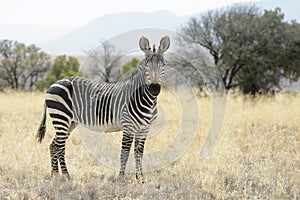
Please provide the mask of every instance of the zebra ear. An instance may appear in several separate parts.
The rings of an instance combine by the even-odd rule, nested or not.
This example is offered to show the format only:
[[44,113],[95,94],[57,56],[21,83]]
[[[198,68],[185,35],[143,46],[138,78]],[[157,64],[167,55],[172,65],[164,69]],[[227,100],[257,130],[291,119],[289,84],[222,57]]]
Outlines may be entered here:
[[158,50],[159,53],[163,53],[168,50],[168,49],[170,45],[170,38],[167,36],[166,36],[162,38],[160,42],[160,44]]
[[147,53],[151,50],[150,46],[149,41],[146,37],[142,36],[139,41],[139,45],[141,50],[145,53]]

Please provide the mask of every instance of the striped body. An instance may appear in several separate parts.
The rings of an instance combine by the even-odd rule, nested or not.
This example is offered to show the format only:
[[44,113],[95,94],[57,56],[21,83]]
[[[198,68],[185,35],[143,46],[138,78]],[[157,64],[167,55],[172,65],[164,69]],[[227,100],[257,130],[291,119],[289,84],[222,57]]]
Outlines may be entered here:
[[[156,117],[157,111],[156,103],[157,97],[152,96],[148,90],[145,84],[136,84],[132,84],[132,80],[127,80],[114,83],[108,83],[91,80],[80,77],[71,77],[57,81],[48,89],[45,100],[50,116],[54,121],[52,122],[58,121],[54,125],[63,123],[67,121],[76,124],[80,124],[91,130],[107,132],[118,131],[122,131],[123,127],[127,123],[133,124],[136,131],[147,128]],[[141,82],[142,78],[138,73],[133,77],[137,83]],[[60,112],[56,111],[59,107]]]

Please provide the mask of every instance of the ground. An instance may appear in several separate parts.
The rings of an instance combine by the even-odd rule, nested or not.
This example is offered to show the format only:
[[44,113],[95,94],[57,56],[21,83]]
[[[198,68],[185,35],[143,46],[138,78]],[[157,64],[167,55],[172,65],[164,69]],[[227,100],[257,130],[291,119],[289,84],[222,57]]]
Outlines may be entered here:
[[[42,144],[38,144],[35,139],[42,112],[44,93],[35,93],[11,92],[7,91],[0,94],[0,199],[7,199],[300,199],[300,94],[278,94],[274,97],[262,97],[255,99],[239,95],[229,95],[226,99],[226,115],[219,140],[212,152],[200,160],[199,153],[208,129],[211,123],[211,102],[209,97],[197,99],[199,108],[199,120],[197,130],[197,134],[187,152],[170,165],[146,174],[145,184],[140,184],[135,178],[134,174],[127,174],[124,181],[117,178],[118,170],[106,166],[92,156],[82,142],[76,129],[71,135],[67,143],[66,154],[66,160],[72,180],[67,182],[62,177],[51,178],[50,173],[50,164],[49,145],[54,134],[53,129],[48,119],[46,136]],[[159,104],[164,108],[166,123],[161,133],[150,138],[146,144],[146,151],[153,151],[158,150],[168,143],[177,131],[180,118],[180,112],[172,101],[172,94],[165,92],[160,95]],[[111,143],[118,147],[121,137],[118,132],[107,136]]]

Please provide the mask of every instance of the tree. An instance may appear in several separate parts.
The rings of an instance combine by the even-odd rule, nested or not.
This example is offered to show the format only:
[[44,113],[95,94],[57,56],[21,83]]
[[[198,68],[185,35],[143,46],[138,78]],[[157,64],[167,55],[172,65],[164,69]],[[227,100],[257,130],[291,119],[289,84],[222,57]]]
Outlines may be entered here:
[[210,11],[198,18],[191,18],[187,25],[181,29],[181,33],[189,37],[189,39],[183,39],[186,45],[194,45],[206,50],[212,56],[214,63],[219,70],[221,74],[224,85],[227,90],[237,88],[244,92],[254,95],[258,92],[268,92],[275,89],[280,89],[280,83],[283,78],[290,80],[290,81],[297,80],[300,74],[298,65],[300,60],[299,48],[300,34],[299,24],[295,22],[289,23],[284,21],[284,16],[279,8],[261,13],[256,6],[240,5],[236,5],[225,10],[218,10]]
[[79,68],[80,64],[76,57],[70,56],[62,55],[57,57],[56,57],[49,71],[45,80],[37,82],[36,85],[39,90],[42,90],[49,87],[52,84],[56,82],[56,81],[67,77],[74,76],[78,75],[79,71]]
[[0,76],[1,82],[6,85],[2,85],[2,87],[9,87],[13,89],[32,90],[36,81],[43,79],[45,74],[49,68],[50,64],[50,56],[44,52],[34,45],[27,46],[23,44],[16,41],[6,40],[2,40],[0,43]]
[[88,54],[88,58],[84,64],[83,68],[83,72],[87,75],[92,77],[97,78],[106,82],[114,82],[118,80],[121,75],[120,72],[120,60],[121,56],[116,50],[115,46],[106,41],[103,41],[100,46],[89,53]]
[[137,67],[140,61],[140,60],[136,58],[132,58],[132,59],[123,65],[122,70],[122,71],[124,75],[127,71],[128,72],[133,69]]

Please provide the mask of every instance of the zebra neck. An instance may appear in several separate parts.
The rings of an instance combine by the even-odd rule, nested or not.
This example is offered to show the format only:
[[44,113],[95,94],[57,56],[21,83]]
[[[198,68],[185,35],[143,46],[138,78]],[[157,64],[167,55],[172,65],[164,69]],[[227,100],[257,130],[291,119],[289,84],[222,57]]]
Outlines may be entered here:
[[147,85],[145,85],[144,90],[143,97],[148,99],[151,106],[154,107],[152,106],[156,105],[157,101],[157,96],[153,96],[150,92],[149,90],[149,86]]
[[140,82],[142,89],[143,87],[143,91],[142,93],[143,97],[148,99],[150,104],[152,105],[150,106],[156,105],[157,100],[157,96],[153,96],[150,92],[149,90],[149,86],[146,82],[146,78],[145,71],[146,71],[145,66],[145,62],[142,62],[140,67],[139,65],[139,67]]
[[138,71],[133,78],[131,82],[131,93],[138,93],[139,98],[144,98],[147,103],[147,107],[152,107],[156,104],[157,100],[157,97],[152,95],[149,90],[149,86],[146,83],[145,69],[144,65],[140,65],[138,69],[137,69]]

